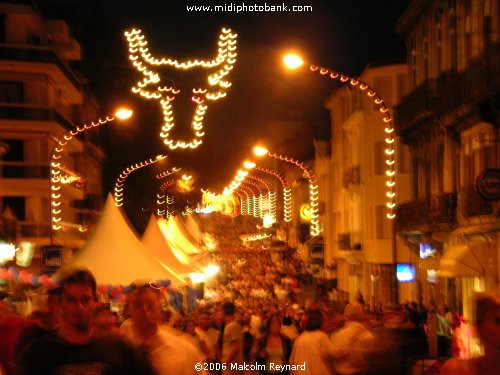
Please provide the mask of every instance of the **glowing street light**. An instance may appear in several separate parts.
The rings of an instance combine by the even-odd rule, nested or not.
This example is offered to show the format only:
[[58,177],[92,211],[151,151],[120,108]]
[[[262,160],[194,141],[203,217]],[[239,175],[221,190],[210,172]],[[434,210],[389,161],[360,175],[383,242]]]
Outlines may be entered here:
[[287,69],[293,70],[298,68],[301,67],[304,63],[303,59],[297,54],[295,53],[288,53],[283,57],[283,61]]
[[[62,195],[61,189],[61,185],[73,180],[72,178],[62,174],[65,169],[61,162],[65,148],[69,141],[79,134],[95,128],[105,124],[110,123],[117,119],[123,121],[128,119],[132,116],[133,111],[127,108],[122,107],[115,111],[114,116],[108,116],[86,124],[79,126],[74,129],[65,132],[56,140],[56,144],[52,150],[50,158],[50,179],[49,183],[50,187],[51,232],[60,230],[63,226],[75,227],[74,224],[62,222],[62,203],[61,199]],[[82,232],[87,229],[80,224],[77,228]]]
[[[381,96],[372,88],[367,84],[357,79],[330,69],[311,64],[309,67],[311,72],[316,72],[323,76],[327,76],[333,80],[337,80],[344,84],[348,84],[352,87],[360,90],[373,100],[373,102],[383,116],[383,121],[386,134],[386,148],[385,152],[386,156],[386,199],[387,197],[386,206],[389,212],[385,215],[389,219],[395,219],[396,199],[396,179],[395,156],[395,146],[394,129],[392,125],[392,118],[389,112],[389,108],[385,104]],[[292,54],[287,54],[283,59],[286,69],[295,69],[300,66],[299,61],[303,61],[300,56]]]

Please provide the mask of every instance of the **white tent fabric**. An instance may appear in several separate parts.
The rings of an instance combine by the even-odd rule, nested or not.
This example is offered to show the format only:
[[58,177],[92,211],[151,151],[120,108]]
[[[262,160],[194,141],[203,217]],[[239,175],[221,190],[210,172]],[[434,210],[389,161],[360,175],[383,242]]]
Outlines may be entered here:
[[484,276],[484,267],[483,265],[485,261],[484,250],[484,243],[480,241],[473,241],[471,242],[462,244],[451,247],[440,259],[439,276],[444,277],[455,277],[478,276]]
[[163,263],[179,274],[186,274],[198,272],[202,271],[187,263],[183,263],[177,259],[175,252],[167,242],[158,225],[156,218],[152,215],[149,221],[141,241],[144,246],[158,259]]
[[188,215],[185,220],[185,227],[190,235],[194,239],[195,243],[200,244],[201,242],[202,235],[201,231],[197,222],[194,218],[192,213],[192,215]]
[[185,285],[185,281],[154,257],[142,244],[132,230],[114,202],[113,198],[109,194],[99,222],[95,231],[84,247],[78,251],[71,261],[69,268],[88,268],[94,275],[98,284],[128,285],[138,280],[146,280],[153,281],[169,279],[173,286]]
[[203,269],[202,263],[195,260],[193,255],[197,254],[192,252],[194,245],[182,235],[174,221],[170,218],[168,221],[163,219],[158,219],[157,224],[170,251],[178,261],[185,265],[195,268],[200,273]]
[[163,232],[169,244],[176,249],[181,250],[188,255],[197,254],[201,252],[201,250],[198,246],[194,244],[192,239],[185,228],[180,218],[178,216],[174,217],[170,217],[166,222],[166,228],[167,230]]

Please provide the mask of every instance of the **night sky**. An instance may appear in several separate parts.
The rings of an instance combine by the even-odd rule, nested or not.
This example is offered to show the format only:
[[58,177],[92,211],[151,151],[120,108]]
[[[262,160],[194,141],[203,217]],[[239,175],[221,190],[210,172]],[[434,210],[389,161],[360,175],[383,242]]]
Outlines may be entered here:
[[[312,5],[313,12],[245,12],[187,12],[186,5],[256,5],[284,3],[270,0],[235,1],[213,0],[40,0],[40,8],[45,17],[66,19],[83,49],[83,60],[73,66],[84,73],[105,114],[119,103],[127,103],[134,107],[135,115],[129,127],[112,126],[101,133],[106,154],[104,190],[110,191],[115,178],[128,165],[164,152],[169,155],[168,164],[144,169],[128,177],[125,193],[127,212],[137,226],[149,215],[157,190],[152,175],[171,166],[180,166],[192,172],[197,180],[196,186],[217,190],[228,184],[244,158],[248,156],[255,141],[266,139],[265,127],[268,122],[280,120],[303,120],[311,125],[313,134],[325,134],[321,130],[329,127],[329,114],[323,107],[324,100],[335,87],[332,81],[312,74],[297,75],[284,72],[280,65],[282,52],[292,48],[301,51],[309,61],[355,76],[359,75],[368,64],[405,59],[404,42],[393,32],[396,22],[411,1],[407,0],[323,0],[284,0],[285,5]],[[158,57],[168,56],[180,59],[215,57],[218,34],[222,27],[229,27],[238,34],[238,55],[235,67],[228,79],[233,83],[226,97],[209,105],[205,119],[205,137],[202,145],[193,151],[168,151],[159,137],[162,120],[159,105],[131,93],[130,89],[135,82],[142,78],[129,62],[124,31],[138,26],[148,38],[150,51]],[[176,129],[189,128],[192,109],[187,103],[176,108]],[[172,70],[161,75],[174,80],[180,86],[189,86],[193,77],[184,71],[182,75]]]

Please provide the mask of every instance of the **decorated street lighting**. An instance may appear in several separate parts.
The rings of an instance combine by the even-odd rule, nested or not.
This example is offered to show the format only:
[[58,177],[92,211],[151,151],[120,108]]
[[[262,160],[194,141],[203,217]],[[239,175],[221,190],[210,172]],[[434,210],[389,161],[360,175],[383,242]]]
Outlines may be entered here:
[[[208,60],[179,61],[169,58],[157,58],[152,55],[147,46],[148,44],[145,37],[140,29],[133,29],[124,33],[129,47],[129,59],[134,67],[144,76],[132,89],[132,92],[150,100],[158,101],[163,113],[163,124],[160,135],[166,145],[171,149],[184,148],[196,149],[201,143],[204,135],[203,124],[206,111],[208,107],[208,102],[218,100],[225,97],[231,84],[227,79],[236,64],[237,34],[232,33],[231,29],[223,28],[219,36],[217,54],[214,59]],[[197,69],[213,69],[207,76],[207,87],[192,87],[191,100],[195,107],[191,125],[194,135],[190,141],[176,140],[171,137],[171,132],[175,126],[174,113],[172,103],[181,92],[173,85],[161,82],[159,68],[167,66],[182,70]]]
[[255,169],[261,172],[266,173],[275,177],[280,180],[283,190],[283,207],[284,221],[288,223],[292,221],[292,205],[291,188],[285,176],[278,172],[274,170],[259,166],[258,165]]
[[[358,89],[372,99],[374,104],[382,115],[382,120],[384,124],[386,135],[386,147],[385,151],[386,157],[386,205],[388,211],[386,215],[387,219],[394,219],[396,207],[396,179],[395,156],[395,145],[394,130],[392,122],[392,118],[389,112],[389,108],[385,104],[381,96],[372,88],[367,84],[357,79],[330,69],[311,64],[308,69],[311,71],[338,81],[351,87]],[[305,64],[300,55],[291,53],[284,56],[283,61],[286,67],[291,70],[300,68]]]
[[304,163],[292,158],[279,154],[274,153],[261,146],[256,146],[253,150],[254,154],[259,157],[268,156],[294,165],[302,170],[309,183],[309,202],[311,209],[310,233],[312,237],[319,236],[322,231],[319,218],[318,183],[312,169]]
[[111,123],[116,120],[123,121],[128,119],[132,116],[133,111],[127,108],[121,107],[116,110],[113,116],[108,116],[86,124],[79,126],[74,129],[64,132],[57,140],[50,157],[50,179],[49,183],[50,187],[51,231],[58,231],[64,226],[68,226],[77,227],[79,231],[83,232],[87,229],[85,226],[68,223],[62,221],[62,193],[61,189],[63,184],[74,182],[76,177],[62,163],[63,154],[67,145],[73,138],[82,133],[105,124]]
[[123,204],[124,196],[124,185],[126,180],[129,175],[136,170],[140,169],[155,163],[166,158],[166,155],[159,155],[154,158],[151,158],[138,163],[133,164],[129,166],[124,170],[121,173],[115,182],[114,193],[115,205],[120,208]]

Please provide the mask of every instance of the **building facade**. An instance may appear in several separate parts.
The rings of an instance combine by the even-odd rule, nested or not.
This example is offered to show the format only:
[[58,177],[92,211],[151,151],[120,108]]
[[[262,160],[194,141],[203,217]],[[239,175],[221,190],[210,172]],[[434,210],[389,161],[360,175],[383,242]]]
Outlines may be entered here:
[[90,229],[97,219],[102,200],[102,180],[101,173],[104,156],[102,150],[88,137],[73,138],[68,144],[62,159],[63,173],[71,178],[61,187],[62,230],[52,233],[50,222],[50,205],[49,162],[56,140],[65,132],[98,117],[98,104],[84,88],[83,77],[71,68],[70,62],[81,59],[81,49],[79,43],[71,36],[67,24],[58,20],[44,20],[41,14],[27,2],[0,2],[0,141],[2,152],[0,158],[0,211],[3,215],[0,237],[1,241],[18,243],[22,241],[33,244],[36,248],[32,272],[44,272],[42,263],[38,269],[41,248],[48,245],[62,246],[62,258],[71,256],[71,249],[79,248],[89,233],[80,231],[82,225]]
[[[323,214],[326,268],[327,277],[337,279],[337,290],[346,298],[353,299],[359,289],[366,301],[372,305],[389,303],[396,287],[394,275],[395,251],[394,244],[393,221],[386,218],[386,204],[385,125],[377,106],[361,91],[348,85],[338,89],[326,100],[325,107],[331,111],[331,144],[316,142],[316,164],[319,177],[322,197],[325,203]],[[407,69],[403,63],[379,66],[367,67],[359,78],[375,90],[383,98],[391,113],[393,105],[404,95],[407,85]],[[403,145],[397,146],[397,191],[398,203],[409,199],[409,168],[408,149]]]
[[398,21],[397,31],[406,39],[410,90],[396,108],[397,132],[403,142],[410,147],[411,161],[411,201],[398,207],[397,234],[410,248],[407,260],[415,265],[418,277],[413,287],[412,297],[422,298],[424,302],[435,301],[460,310],[467,318],[472,316],[471,299],[473,292],[498,288],[498,188],[500,160],[499,146],[500,70],[500,2],[496,0],[478,0],[450,1],[414,0]]

